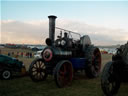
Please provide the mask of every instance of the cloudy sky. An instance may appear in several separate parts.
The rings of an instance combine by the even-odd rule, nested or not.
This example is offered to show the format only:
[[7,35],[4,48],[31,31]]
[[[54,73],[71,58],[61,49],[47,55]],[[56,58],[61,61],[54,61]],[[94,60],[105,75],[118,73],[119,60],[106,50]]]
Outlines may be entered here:
[[47,16],[52,14],[57,16],[56,22],[56,26],[59,27],[77,32],[81,34],[82,35],[89,35],[91,39],[93,44],[98,45],[108,45],[123,44],[127,42],[128,40],[128,1],[115,0],[111,1],[107,1],[103,0],[99,1],[94,0],[92,1],[79,1],[75,0],[67,1],[46,1],[42,0],[38,1],[30,0],[25,1],[17,0],[13,1],[9,0],[2,0],[1,3],[1,9],[0,7],[1,13],[1,24],[0,39],[0,43],[8,43],[29,44],[44,44],[45,40],[48,36],[48,20]]

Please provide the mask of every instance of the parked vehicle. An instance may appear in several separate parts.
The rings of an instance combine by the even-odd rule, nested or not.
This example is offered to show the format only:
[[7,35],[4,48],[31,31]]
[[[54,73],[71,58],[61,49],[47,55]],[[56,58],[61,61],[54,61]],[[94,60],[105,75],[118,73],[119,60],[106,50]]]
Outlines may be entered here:
[[18,60],[19,59],[14,58],[4,55],[0,55],[0,77],[3,79],[8,80],[6,79],[11,79],[11,77],[16,76],[21,76],[26,74],[26,70],[24,65],[23,62]]
[[42,50],[38,51],[34,53],[34,58],[41,58],[41,54]]

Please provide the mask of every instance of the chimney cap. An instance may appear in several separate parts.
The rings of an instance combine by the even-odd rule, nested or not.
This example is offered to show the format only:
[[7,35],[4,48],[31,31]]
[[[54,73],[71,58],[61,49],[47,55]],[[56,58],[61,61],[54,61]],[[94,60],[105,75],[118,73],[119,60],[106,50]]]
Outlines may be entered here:
[[49,15],[48,18],[55,18],[56,20],[57,16],[53,15]]

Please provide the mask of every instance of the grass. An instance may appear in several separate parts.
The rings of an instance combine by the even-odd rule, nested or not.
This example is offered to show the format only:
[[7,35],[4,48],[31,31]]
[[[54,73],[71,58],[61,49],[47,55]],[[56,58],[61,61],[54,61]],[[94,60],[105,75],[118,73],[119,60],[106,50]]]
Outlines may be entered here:
[[[95,79],[89,79],[84,75],[78,74],[73,80],[72,85],[69,86],[65,88],[57,88],[57,87],[54,80],[53,76],[48,76],[48,78],[44,81],[36,83],[31,80],[29,76],[24,77],[14,78],[11,80],[0,80],[0,96],[104,96],[102,91],[101,88],[100,81],[100,77],[99,77]],[[117,96],[128,96],[128,85],[127,83],[123,83],[121,86],[121,87]],[[102,55],[102,68],[105,64],[105,63],[111,60],[111,55]],[[23,61],[28,71],[28,68],[33,59],[23,58],[17,58]]]
[[[30,78],[26,77],[23,78],[13,79],[14,82],[10,81],[9,80],[7,85],[5,80],[1,82],[5,84],[4,85],[2,89],[7,89],[5,90],[1,90],[3,95],[8,96],[29,96],[27,95],[32,96],[52,96],[50,95],[55,96],[84,96],[82,95],[89,96],[100,96],[101,92],[99,84],[100,86],[100,84],[95,82],[95,80],[83,80],[85,79],[81,80],[75,80],[73,81],[71,86],[64,88],[57,88],[54,82],[52,77],[49,77],[46,81],[37,83],[32,82]],[[17,84],[16,85],[16,86],[13,85]],[[99,89],[98,91],[96,90]]]
[[[103,95],[100,84],[100,78],[93,79],[89,79],[85,78],[81,79],[73,80],[72,85],[65,88],[57,88],[53,78],[52,76],[49,76],[46,81],[43,81],[38,83],[32,82],[30,78],[28,77],[16,78],[12,80],[4,81],[1,80],[0,83],[0,96],[103,96]],[[120,87],[119,94],[116,96],[127,96],[128,94],[128,86],[126,84],[122,84],[121,89]]]

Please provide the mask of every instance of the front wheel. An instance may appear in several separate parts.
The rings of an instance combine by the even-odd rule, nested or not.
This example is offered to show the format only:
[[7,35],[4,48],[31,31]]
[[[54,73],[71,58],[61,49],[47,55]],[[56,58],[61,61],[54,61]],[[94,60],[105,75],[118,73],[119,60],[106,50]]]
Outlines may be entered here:
[[112,96],[117,93],[120,86],[120,81],[118,75],[117,74],[119,73],[115,73],[113,69],[113,63],[115,62],[108,62],[105,66],[102,73],[101,78],[101,86],[103,91],[106,96]]
[[45,80],[47,76],[45,63],[44,63],[43,59],[39,58],[35,60],[31,63],[31,64],[29,68],[29,74],[32,80],[36,82]]
[[61,88],[71,84],[73,76],[73,72],[72,63],[71,62],[67,60],[62,60],[64,61],[61,61],[56,65],[55,70],[54,76],[55,80],[56,83],[59,88]]
[[2,79],[7,80],[11,78],[12,74],[10,70],[6,70],[6,68],[2,73]]

